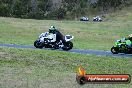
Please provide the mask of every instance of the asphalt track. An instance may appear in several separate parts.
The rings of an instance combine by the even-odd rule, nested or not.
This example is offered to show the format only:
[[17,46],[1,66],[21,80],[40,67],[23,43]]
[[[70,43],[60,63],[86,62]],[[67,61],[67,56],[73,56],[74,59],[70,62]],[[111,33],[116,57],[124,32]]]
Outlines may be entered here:
[[[119,57],[123,57],[121,58],[127,57],[132,58],[132,54],[113,54],[109,51],[97,50],[89,50],[75,49],[71,49],[73,50],[66,51],[64,52],[69,52],[83,54],[89,54],[101,56],[106,56]],[[33,46],[29,45],[24,45],[10,44],[0,44],[1,47],[7,47],[20,48],[24,48],[37,49]],[[60,48],[59,51],[62,51]],[[47,49],[45,50],[49,50],[51,49]],[[42,49],[43,50],[46,48]]]

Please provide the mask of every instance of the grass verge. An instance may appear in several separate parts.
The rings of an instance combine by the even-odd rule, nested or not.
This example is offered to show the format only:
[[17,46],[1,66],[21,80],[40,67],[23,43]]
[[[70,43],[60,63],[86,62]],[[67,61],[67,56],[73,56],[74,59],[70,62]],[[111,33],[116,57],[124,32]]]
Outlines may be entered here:
[[24,49],[6,48],[0,47],[0,87],[3,88],[63,88],[76,88],[80,87],[85,88],[91,87],[89,88],[131,88],[132,83],[128,84],[87,84],[83,86],[78,85],[76,82],[75,77],[78,65],[82,65],[86,69],[88,74],[128,74],[132,75],[132,69],[131,71],[132,65],[131,66],[132,59],[130,58],[123,58],[111,57],[103,56],[85,55],[77,54],[66,52],[59,51],[41,50]]

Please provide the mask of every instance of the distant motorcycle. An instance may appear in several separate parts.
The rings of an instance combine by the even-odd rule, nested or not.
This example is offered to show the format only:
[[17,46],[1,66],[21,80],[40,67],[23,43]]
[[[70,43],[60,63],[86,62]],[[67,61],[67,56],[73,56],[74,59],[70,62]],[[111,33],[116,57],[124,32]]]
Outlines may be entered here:
[[94,17],[93,16],[93,21],[96,22],[101,22],[103,20],[98,16]]
[[70,41],[75,37],[70,35],[65,35],[64,38],[65,42],[66,41],[64,45],[61,39],[59,42],[56,42],[56,34],[48,33],[50,32],[44,32],[46,33],[42,33],[39,37],[34,43],[34,45],[36,48],[40,48],[40,49],[44,47],[45,48],[59,49],[60,48],[67,51],[73,48],[73,43]]
[[81,16],[80,21],[89,21],[89,18],[87,17],[82,17]]

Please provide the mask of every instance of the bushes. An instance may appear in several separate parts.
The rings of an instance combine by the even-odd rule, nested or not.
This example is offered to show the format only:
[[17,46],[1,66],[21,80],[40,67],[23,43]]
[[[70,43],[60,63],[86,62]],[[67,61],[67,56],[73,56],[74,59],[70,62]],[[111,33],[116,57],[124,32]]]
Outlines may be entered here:
[[[119,7],[125,6],[132,5],[132,1],[131,0],[56,0],[56,2],[58,1],[58,5],[54,5],[53,0],[0,0],[0,16],[7,16],[23,18],[27,18],[42,19],[48,18],[49,19],[63,19],[68,17],[73,18],[77,18],[81,16],[82,15],[86,15],[90,13],[95,14],[95,12],[97,13],[101,11],[105,12],[112,8],[117,9]],[[55,6],[57,7],[54,7]]]
[[9,7],[7,4],[1,4],[0,7],[0,16],[9,16],[10,15],[9,12],[10,12]]
[[[89,4],[93,7],[96,8],[98,8],[102,11],[106,11],[112,8],[116,9],[115,10],[119,7],[121,8],[121,6],[123,6],[132,5],[132,1],[130,0],[95,0],[95,2]],[[94,0],[89,0],[92,1]]]

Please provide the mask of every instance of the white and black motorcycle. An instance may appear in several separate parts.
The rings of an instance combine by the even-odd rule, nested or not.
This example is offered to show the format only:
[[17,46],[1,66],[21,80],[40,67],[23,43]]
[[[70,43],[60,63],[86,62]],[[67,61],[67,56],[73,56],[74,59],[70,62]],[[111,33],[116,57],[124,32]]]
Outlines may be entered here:
[[39,37],[34,43],[34,45],[37,49],[38,48],[42,49],[43,47],[46,48],[59,49],[61,48],[62,49],[67,51],[73,48],[73,43],[70,41],[75,37],[70,35],[66,35],[64,36],[65,42],[65,43],[64,45],[61,39],[59,42],[56,42],[56,34],[48,33],[50,32],[44,32],[46,33],[42,33]]
[[93,16],[93,21],[96,22],[101,22],[102,20],[102,18],[98,16],[94,17]]

